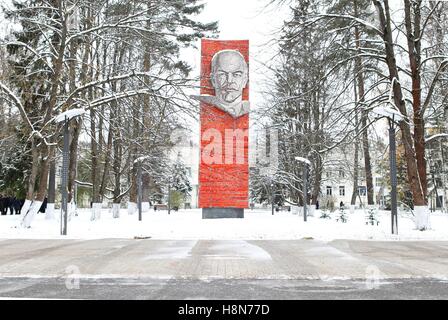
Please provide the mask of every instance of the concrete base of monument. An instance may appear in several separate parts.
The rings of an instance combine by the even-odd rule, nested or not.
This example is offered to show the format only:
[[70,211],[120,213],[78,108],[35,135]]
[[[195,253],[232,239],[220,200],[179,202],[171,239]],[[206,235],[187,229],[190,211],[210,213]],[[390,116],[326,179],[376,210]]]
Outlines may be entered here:
[[213,219],[232,218],[244,218],[244,209],[242,208],[203,208],[202,211],[202,219]]

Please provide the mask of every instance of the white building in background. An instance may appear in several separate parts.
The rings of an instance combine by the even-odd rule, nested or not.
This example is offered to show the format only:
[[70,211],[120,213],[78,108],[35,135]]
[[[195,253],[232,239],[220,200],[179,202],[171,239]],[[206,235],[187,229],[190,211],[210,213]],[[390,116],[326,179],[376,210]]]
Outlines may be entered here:
[[443,126],[442,128],[435,126],[427,128],[426,132],[428,137],[426,141],[427,178],[428,184],[428,199],[430,210],[439,210],[441,209],[446,212],[448,205],[448,178],[447,143],[447,136],[444,135],[446,130]]
[[[354,160],[354,147],[351,146],[344,149],[337,148],[327,156],[324,165],[322,176],[320,205],[325,205],[328,201],[332,202],[337,209],[342,201],[345,207],[350,207],[353,190],[354,170],[353,166]],[[380,162],[383,156],[371,148],[370,154],[371,160],[374,195],[374,202],[382,208],[386,207],[387,201],[390,190],[384,178],[387,173],[382,172]],[[358,161],[358,184],[356,200],[356,208],[367,207],[367,187],[362,148],[360,147],[358,151],[359,158]]]
[[184,131],[182,132],[188,135],[182,136],[180,142],[175,145],[171,150],[170,154],[170,158],[173,162],[177,159],[181,159],[185,166],[187,170],[187,175],[191,184],[192,190],[187,198],[185,202],[186,207],[194,208],[198,208],[198,191],[199,183],[198,185],[199,177],[199,158],[200,152],[198,142],[189,135]]
[[[324,205],[326,201],[332,201],[335,207],[338,208],[341,200],[347,208],[350,205],[353,191],[353,155],[354,157],[353,145],[344,149],[337,148],[330,154],[326,158],[322,175],[321,192],[319,199],[319,205]],[[192,189],[185,203],[192,208],[197,208],[198,204],[199,170],[199,162],[200,150],[197,139],[192,138],[192,135],[183,135],[181,143],[177,143],[175,147],[171,149],[170,158],[174,161],[180,157],[185,165]],[[380,160],[384,161],[382,152],[378,152],[371,148],[371,158],[374,192],[374,200],[375,204],[385,208],[390,190],[384,178],[388,173],[381,171]],[[358,171],[358,190],[356,200],[356,207],[358,208],[367,206],[367,189],[365,175],[364,160],[361,146],[359,150]]]

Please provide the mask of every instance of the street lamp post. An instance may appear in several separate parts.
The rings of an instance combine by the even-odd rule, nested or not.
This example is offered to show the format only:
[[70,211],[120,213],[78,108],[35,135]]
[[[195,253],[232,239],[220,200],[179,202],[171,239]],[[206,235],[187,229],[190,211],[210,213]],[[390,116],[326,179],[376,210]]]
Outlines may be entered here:
[[396,154],[396,142],[395,135],[396,131],[397,123],[404,120],[403,115],[398,111],[394,109],[390,108],[377,107],[373,109],[373,112],[388,119],[389,127],[389,153],[390,171],[391,193],[391,230],[392,234],[398,234],[398,225],[397,202],[397,177]]
[[307,200],[308,186],[308,182],[309,166],[311,166],[311,162],[308,159],[300,157],[295,157],[295,160],[303,163],[303,190],[302,188],[303,196],[303,210],[304,222],[308,221],[307,220],[307,206],[308,198]]
[[67,228],[68,214],[67,210],[68,184],[69,148],[69,119],[65,118],[64,126],[63,147],[63,161],[62,166],[61,189],[61,193],[62,197],[61,204],[61,235],[67,235]]
[[85,109],[72,109],[62,113],[56,117],[54,121],[58,123],[64,122],[63,149],[63,161],[62,165],[61,188],[61,197],[62,195],[61,204],[61,235],[67,235],[68,209],[67,211],[68,185],[69,156],[69,144],[70,140],[69,131],[69,124],[70,120],[82,115],[85,113]]
[[139,221],[142,221],[142,162],[140,161],[138,162],[137,175],[137,191],[138,213]]
[[304,222],[308,221],[307,220],[307,204],[308,182],[308,166],[305,162],[303,169],[303,193],[304,217]]
[[396,151],[395,128],[394,120],[389,119],[389,131],[390,157],[390,169],[391,191],[391,228],[392,234],[398,234],[398,229],[397,206],[397,184]]
[[171,179],[169,179],[168,182],[168,214],[170,214],[171,208]]

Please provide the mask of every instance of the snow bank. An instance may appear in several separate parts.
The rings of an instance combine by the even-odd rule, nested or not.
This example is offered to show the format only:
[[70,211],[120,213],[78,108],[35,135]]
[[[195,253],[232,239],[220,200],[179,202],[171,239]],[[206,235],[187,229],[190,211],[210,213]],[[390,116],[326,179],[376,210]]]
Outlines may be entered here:
[[[101,204],[95,204],[95,209],[78,209],[78,216],[74,216],[68,226],[69,236],[60,236],[60,226],[57,219],[51,220],[45,219],[45,214],[36,214],[30,229],[16,228],[17,222],[17,216],[0,216],[0,238],[27,238],[46,239],[59,238],[82,239],[150,237],[152,239],[177,240],[175,239],[190,240],[206,239],[215,240],[257,240],[261,239],[278,240],[311,238],[326,241],[337,239],[382,240],[448,240],[448,215],[440,213],[431,213],[432,228],[422,232],[416,228],[411,215],[400,214],[398,221],[399,235],[391,235],[391,225],[390,212],[380,210],[377,215],[380,224],[374,226],[366,224],[366,215],[364,210],[356,210],[354,214],[347,213],[347,223],[339,223],[334,219],[320,219],[321,214],[320,210],[316,210],[314,217],[308,217],[308,221],[304,223],[303,218],[290,212],[277,212],[272,216],[270,209],[262,210],[245,210],[245,219],[202,219],[201,210],[196,209],[173,211],[168,216],[167,211],[151,211],[144,213],[142,221],[138,221],[138,215],[125,215],[126,209],[120,210],[120,217],[115,219],[110,209],[100,209]],[[101,220],[91,221],[92,215],[98,218],[101,214]],[[97,217],[92,213],[97,210]]]

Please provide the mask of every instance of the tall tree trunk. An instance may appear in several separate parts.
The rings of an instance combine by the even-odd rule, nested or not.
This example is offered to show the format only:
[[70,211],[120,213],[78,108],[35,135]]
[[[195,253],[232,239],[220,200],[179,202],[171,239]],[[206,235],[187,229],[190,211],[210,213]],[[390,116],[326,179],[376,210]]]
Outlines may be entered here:
[[97,139],[96,132],[96,123],[95,114],[92,108],[90,111],[91,151],[91,170],[92,192],[92,207],[91,220],[96,220],[100,219],[101,209],[101,202],[102,204],[100,193],[100,181],[99,160],[99,156]]
[[[316,205],[319,197],[321,188],[322,172],[323,168],[321,155],[319,153],[311,154],[313,158],[313,168],[314,176],[311,197],[311,204]],[[321,97],[319,92],[316,92],[314,104],[312,109],[313,127],[313,140],[314,148],[320,148],[322,143],[322,136],[320,133],[320,119],[321,115],[320,113],[319,102]]]
[[[122,197],[121,196],[121,173],[122,151],[122,141],[119,135],[118,130],[113,130],[113,149],[114,151],[113,164],[112,168],[114,176],[114,180],[113,203],[113,217],[118,219],[120,212],[120,205]],[[115,119],[116,123],[114,127],[119,128],[121,124],[120,117],[118,116]],[[115,111],[118,115],[120,111],[119,112],[118,105]]]
[[353,173],[353,189],[351,199],[351,206],[355,206],[356,204],[356,198],[358,194],[359,164],[359,141],[358,136],[359,132],[358,131],[359,125],[358,114],[358,110],[356,110],[358,105],[357,87],[356,80],[356,76],[355,78],[354,92],[355,102],[355,135],[356,137],[354,141],[354,150]]
[[[149,95],[145,95],[143,98],[143,116],[144,144],[144,149],[146,153],[150,154],[150,141],[151,137],[149,133],[152,125],[152,116],[150,108],[151,108],[151,101]],[[148,172],[143,171],[142,178],[142,202],[149,203],[150,190],[151,178]],[[146,44],[143,60],[143,72],[150,72],[151,68],[151,53],[153,49],[148,41]],[[151,87],[151,83],[148,77],[145,77],[144,82],[147,87]],[[146,27],[149,31],[151,28],[151,19],[148,19],[146,23]],[[149,9],[151,6],[152,1],[148,1],[147,4]]]
[[[66,38],[67,34],[66,21],[62,20],[62,26],[61,35],[59,40],[58,48],[57,56],[53,60],[54,71],[51,82],[49,99],[43,122],[45,124],[49,122],[53,113],[57,100],[60,88],[60,81],[62,74],[64,62],[64,56],[66,48]],[[36,195],[36,200],[42,203],[47,193],[49,167],[50,151],[53,146],[45,146],[43,140],[41,149],[43,153],[41,166],[39,174],[39,184],[38,191]],[[58,1],[59,14],[63,17],[62,1]]]
[[48,198],[48,203],[55,203],[56,193],[56,160],[54,156],[54,151],[53,149],[51,156],[49,168],[49,179]]
[[[92,203],[101,203],[100,190],[100,177],[99,154],[99,144],[97,134],[96,115],[94,110],[90,108],[90,124],[91,146],[91,180],[93,185],[92,192]],[[88,90],[89,100],[93,99],[93,91],[90,87]],[[88,78],[93,80],[93,67],[89,73],[90,77]],[[89,60],[92,61],[92,59]]]
[[[30,174],[28,178],[28,183],[26,196],[26,200],[30,202],[32,202],[34,198],[34,190],[35,188],[37,175],[39,167],[39,151],[37,147],[36,146],[36,138],[32,136],[31,141],[31,149],[32,157],[31,170]],[[25,213],[27,212],[23,212],[21,213]]]
[[315,206],[317,202],[319,197],[321,185],[322,171],[323,170],[322,165],[322,160],[321,158],[318,154],[314,160],[314,177],[312,193],[311,198],[311,204]]
[[[93,186],[92,191],[92,199],[93,205],[92,216],[92,220],[99,219],[99,209],[102,202],[102,196],[100,192],[101,187],[100,182],[101,175],[100,160],[100,156],[102,140],[102,130],[101,126],[103,113],[99,110],[97,115],[94,109],[90,109],[90,123],[91,145],[91,163],[92,167],[91,178]],[[92,81],[96,78],[98,79],[101,68],[99,68],[98,55],[98,51],[90,50],[90,57],[89,61],[92,66],[89,70],[88,81]],[[88,97],[91,102],[97,94],[93,88],[88,88]],[[93,47],[99,48],[99,39],[95,39],[95,43],[91,43]],[[94,17],[90,13],[90,8],[89,10],[89,24],[93,21]],[[96,68],[93,67],[96,60]],[[97,126],[97,120],[99,124]]]
[[418,169],[422,190],[426,202],[427,192],[427,178],[425,152],[425,134],[424,129],[425,125],[421,105],[422,100],[421,95],[421,72],[420,68],[421,56],[421,0],[412,1],[413,13],[413,18],[412,20],[411,5],[411,0],[404,0],[405,14],[405,21],[409,60],[412,78],[412,99],[413,111],[414,133],[414,145]]
[[[7,135],[8,130],[7,126],[5,106],[4,99],[0,97],[0,137],[3,137]],[[4,79],[0,79],[1,80],[3,80]]]
[[[80,119],[77,121],[72,121],[72,128],[73,132],[69,152],[69,165],[68,188],[68,202],[70,203],[74,197],[77,171],[77,167],[79,138],[82,126],[82,120]],[[88,80],[91,72],[89,69],[90,64],[89,60],[91,53],[91,49],[92,45],[90,37],[86,37],[83,43],[84,48],[79,78],[80,85],[84,85]],[[72,91],[75,86],[76,68],[76,64],[72,62],[70,69],[71,74],[70,78],[71,82],[70,86]],[[86,14],[86,28],[88,29],[92,27],[92,22],[91,9],[88,7]],[[74,45],[71,50],[73,57],[76,57],[76,53],[79,45]],[[85,100],[88,96],[83,92],[82,96]],[[70,99],[67,104],[70,105],[73,99]]]
[[131,184],[129,194],[129,202],[128,213],[132,214],[136,211],[137,195],[137,172],[138,164],[134,163],[138,156],[138,152],[137,141],[139,137],[141,132],[139,120],[140,112],[138,105],[138,99],[136,99],[132,109],[133,115],[133,120],[132,134],[133,142],[130,148],[131,155],[130,160],[130,182]]
[[91,179],[93,187],[92,188],[92,202],[97,203],[101,201],[99,192],[100,188],[99,178],[100,176],[99,172],[98,157],[98,146],[96,132],[96,123],[95,114],[92,108],[90,114],[90,124],[91,146]]
[[[112,108],[111,110],[111,114],[113,118],[113,129],[112,133],[113,143],[113,155],[114,155],[112,168],[113,168],[114,177],[114,181],[113,202],[117,204],[121,202],[122,198],[121,193],[121,178],[122,172],[121,170],[123,154],[122,140],[119,129],[122,125],[121,118],[121,111],[120,107],[117,103],[113,102],[111,104]],[[124,57],[125,59],[127,47],[123,45],[120,49],[118,57],[118,63],[114,63],[114,68],[122,64]],[[124,91],[126,87],[125,82],[120,82],[120,91]],[[115,81],[112,85],[114,92],[116,89],[118,84]],[[129,57],[131,55],[129,52]]]
[[[131,110],[132,114],[132,142],[128,152],[130,153],[129,160],[130,162],[128,176],[128,183],[130,184],[129,195],[128,210],[128,214],[133,214],[137,209],[137,167],[134,162],[138,156],[137,140],[140,135],[140,126],[139,119],[140,115],[139,100],[138,98],[133,99]],[[132,51],[130,51],[128,57],[128,65],[132,61],[133,57]]]
[[101,179],[100,182],[100,192],[99,190],[100,195],[104,195],[106,190],[107,182],[107,177],[109,173],[110,164],[111,160],[110,154],[112,147],[112,131],[114,130],[113,125],[114,127],[113,118],[110,118],[109,125],[108,134],[108,138],[106,146],[105,157],[105,161]]
[[356,205],[356,199],[358,192],[358,176],[359,166],[358,161],[359,153],[358,149],[359,149],[358,145],[358,141],[355,141],[354,151],[353,174],[353,189],[351,199],[351,205],[354,206]]
[[[366,177],[367,199],[368,205],[374,205],[374,191],[372,173],[371,161],[369,147],[369,140],[367,124],[368,118],[368,112],[365,105],[365,86],[364,73],[362,63],[362,59],[360,55],[360,35],[359,28],[355,25],[355,39],[356,47],[358,55],[355,60],[355,69],[357,77],[358,92],[359,96],[358,102],[362,109],[361,125],[363,129],[362,136],[362,140],[364,159],[365,173]],[[358,17],[358,13],[357,0],[354,0],[354,13],[355,17]]]
[[[77,160],[78,142],[81,129],[81,120],[76,119],[78,121],[73,120],[70,124],[71,139],[69,149],[69,163],[68,186],[68,203],[72,202],[74,196],[75,182],[77,170]],[[77,59],[78,43],[73,41],[70,45],[70,59],[68,63],[69,69],[69,86],[70,92],[76,91],[76,77]],[[66,105],[69,109],[74,101],[70,98]],[[85,80],[85,75],[81,73],[81,84],[85,84],[82,81]],[[88,50],[86,47],[86,51]]]
[[380,20],[386,52],[386,61],[389,72],[389,77],[392,86],[394,103],[405,117],[405,121],[401,121],[399,125],[402,133],[402,138],[405,151],[405,156],[407,167],[408,182],[412,193],[414,206],[419,207],[416,213],[416,224],[417,228],[423,230],[429,228],[429,221],[425,212],[426,202],[425,196],[420,178],[414,145],[413,138],[407,116],[407,112],[398,73],[393,44],[390,13],[388,0],[383,0],[384,9],[380,1],[374,0],[374,4],[378,10],[378,15]]
[[55,152],[55,148],[53,148],[51,152],[50,158],[49,171],[48,194],[48,199],[46,211],[46,219],[54,219],[55,197],[56,199],[56,165]]
[[39,185],[36,196],[36,200],[39,201],[43,201],[44,199],[47,195],[48,190],[47,189],[48,183],[49,167],[52,151],[50,150],[54,147],[50,146],[46,146],[42,148],[42,152],[43,158],[41,164],[39,181]]
[[[68,186],[68,204],[72,201],[74,197],[77,171],[78,146],[78,143],[82,125],[82,120],[78,119],[77,121],[72,121],[73,126],[72,127],[73,131],[70,145],[69,154],[69,165]],[[76,203],[76,198],[75,201]]]
[[121,193],[121,173],[122,151],[122,142],[118,135],[115,135],[114,138],[113,142],[114,154],[113,166],[114,180],[115,182],[113,196],[114,194],[114,203],[119,203],[121,202],[121,198],[119,197]]

